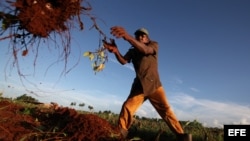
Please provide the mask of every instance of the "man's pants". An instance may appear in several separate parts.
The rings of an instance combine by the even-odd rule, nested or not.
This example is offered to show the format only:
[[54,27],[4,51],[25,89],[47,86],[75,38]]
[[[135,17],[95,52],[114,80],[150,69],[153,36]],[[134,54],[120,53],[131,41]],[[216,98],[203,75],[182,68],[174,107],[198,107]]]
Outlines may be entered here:
[[146,96],[143,93],[139,94],[135,94],[131,93],[127,99],[123,104],[120,114],[119,120],[118,121],[118,125],[121,129],[124,132],[128,131],[133,121],[133,117],[138,108],[142,105],[144,101],[148,99],[153,106],[159,114],[169,127],[173,133],[177,134],[176,135],[185,133],[184,132],[183,129],[178,120],[176,116],[171,108],[164,91],[164,89],[163,87],[159,87],[153,94]]

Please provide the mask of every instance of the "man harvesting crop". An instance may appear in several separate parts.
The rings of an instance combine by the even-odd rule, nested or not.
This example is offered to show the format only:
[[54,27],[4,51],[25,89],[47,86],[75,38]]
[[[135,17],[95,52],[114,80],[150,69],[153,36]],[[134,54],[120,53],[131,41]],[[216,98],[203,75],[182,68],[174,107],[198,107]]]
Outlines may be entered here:
[[150,40],[148,31],[144,28],[140,28],[134,33],[135,37],[129,35],[123,27],[116,26],[111,28],[111,34],[117,38],[122,38],[126,41],[130,43],[132,46],[124,56],[120,53],[114,40],[111,41],[111,43],[104,41],[104,47],[114,54],[116,58],[122,65],[132,62],[135,70],[136,74],[129,96],[123,104],[118,121],[118,125],[125,140],[126,136],[127,138],[128,130],[132,123],[133,116],[138,108],[142,105],[145,100],[149,100],[159,114],[169,127],[173,133],[175,133],[179,141],[183,141],[188,140],[188,136],[184,133],[183,129],[176,116],[172,110],[168,101],[165,94],[164,89],[160,80],[158,69],[158,42]]

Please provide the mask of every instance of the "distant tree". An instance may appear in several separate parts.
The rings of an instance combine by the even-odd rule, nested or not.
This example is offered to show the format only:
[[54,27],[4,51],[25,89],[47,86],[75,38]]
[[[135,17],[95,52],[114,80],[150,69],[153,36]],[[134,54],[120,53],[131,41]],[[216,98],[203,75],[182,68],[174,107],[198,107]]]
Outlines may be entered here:
[[91,106],[89,105],[88,107],[91,112],[93,110],[93,106]]
[[71,102],[70,106],[76,106],[76,102]]
[[106,110],[104,111],[103,112],[103,113],[108,114],[112,113],[111,112],[110,110]]
[[201,127],[199,128],[203,127],[202,123],[198,122],[196,119],[192,121],[187,121],[183,122],[184,124],[183,123],[185,129],[186,126],[199,127]]
[[79,105],[80,107],[84,107],[85,105],[85,103],[80,103]]
[[136,119],[140,119],[141,118],[137,115],[134,115],[135,120]]
[[15,100],[20,101],[33,102],[38,102],[38,100],[30,96],[28,96],[25,94],[22,95],[14,99]]

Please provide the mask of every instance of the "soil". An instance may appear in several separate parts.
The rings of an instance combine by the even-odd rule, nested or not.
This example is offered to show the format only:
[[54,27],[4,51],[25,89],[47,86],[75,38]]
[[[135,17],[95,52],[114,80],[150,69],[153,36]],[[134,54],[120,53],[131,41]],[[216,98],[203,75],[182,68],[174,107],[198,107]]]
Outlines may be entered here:
[[33,140],[54,141],[104,141],[118,141],[122,139],[117,128],[105,120],[93,114],[81,114],[75,110],[67,107],[42,107],[36,106],[32,108],[28,108],[18,104],[12,102],[7,100],[0,100],[0,141],[29,141]]

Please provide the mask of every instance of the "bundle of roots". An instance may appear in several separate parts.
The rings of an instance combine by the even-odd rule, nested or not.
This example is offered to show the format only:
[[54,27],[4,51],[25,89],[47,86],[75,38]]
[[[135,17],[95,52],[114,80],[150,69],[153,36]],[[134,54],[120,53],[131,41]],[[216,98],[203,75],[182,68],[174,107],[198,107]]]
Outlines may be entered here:
[[10,43],[13,43],[9,47],[12,52],[13,60],[13,66],[17,66],[19,75],[22,75],[20,70],[18,61],[20,51],[22,56],[26,56],[30,49],[34,55],[34,66],[35,66],[37,58],[39,51],[39,46],[41,38],[45,42],[51,40],[59,50],[58,53],[58,61],[65,61],[65,66],[64,71],[67,72],[66,70],[69,56],[71,52],[71,35],[70,33],[71,29],[75,27],[75,23],[79,23],[80,30],[83,30],[84,26],[80,18],[81,15],[87,15],[94,23],[94,27],[98,27],[95,24],[95,19],[88,13],[91,11],[91,7],[89,3],[83,0],[7,0],[3,1],[0,1],[0,40],[10,39]]
[[80,13],[84,8],[84,10],[88,10],[88,9],[81,6],[81,4],[82,0],[15,0],[17,1],[12,4],[16,7],[16,11],[17,13],[16,15],[20,24],[20,28],[22,28],[26,30],[30,33],[37,36],[42,37],[48,37],[51,32],[54,31],[59,32],[63,31],[68,30],[68,28],[67,21],[76,16],[78,17],[80,24],[82,30],[83,28],[83,24],[80,20]]
[[[92,9],[89,3],[83,0],[5,0],[5,2],[1,1],[0,2],[0,41],[6,39],[10,39],[13,46],[10,47],[13,53],[12,54],[14,59],[12,64],[17,65],[19,75],[22,75],[20,71],[18,60],[19,60],[18,56],[20,51],[22,56],[26,56],[30,49],[34,54],[34,64],[35,66],[39,50],[40,39],[48,39],[57,45],[55,46],[60,48],[58,59],[56,61],[65,61],[65,67],[63,71],[67,73],[71,68],[68,71],[67,67],[68,59],[71,52],[70,42],[71,37],[70,30],[74,27],[75,23],[78,23],[81,30],[85,29],[83,23],[81,20],[80,16],[84,14],[88,16],[93,23],[92,28],[95,28],[106,40],[106,35],[102,31],[96,23],[95,18],[88,12]],[[8,6],[3,6],[3,2]],[[52,32],[56,36],[51,36]],[[7,35],[8,36],[1,37],[1,35]],[[84,6],[83,7],[83,3],[88,5]],[[61,45],[56,43],[60,43],[61,40]],[[11,31],[8,33],[6,31]],[[103,52],[105,50],[100,50]],[[75,65],[71,65],[74,67]]]

